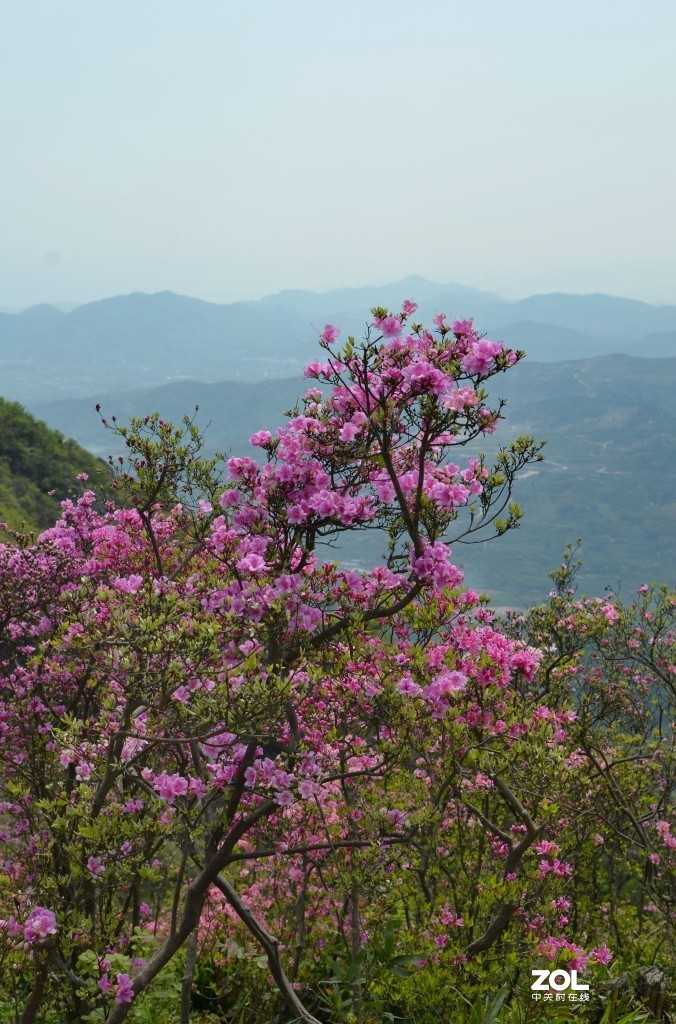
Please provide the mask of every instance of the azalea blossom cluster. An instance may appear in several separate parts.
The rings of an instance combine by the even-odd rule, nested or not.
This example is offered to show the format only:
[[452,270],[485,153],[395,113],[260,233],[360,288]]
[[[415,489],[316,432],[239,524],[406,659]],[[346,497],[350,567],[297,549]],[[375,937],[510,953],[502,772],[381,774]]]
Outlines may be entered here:
[[54,912],[46,908],[40,906],[31,909],[22,925],[12,915],[5,921],[0,920],[0,931],[5,933],[9,939],[24,943],[28,946],[41,942],[49,937],[57,934],[58,929]]

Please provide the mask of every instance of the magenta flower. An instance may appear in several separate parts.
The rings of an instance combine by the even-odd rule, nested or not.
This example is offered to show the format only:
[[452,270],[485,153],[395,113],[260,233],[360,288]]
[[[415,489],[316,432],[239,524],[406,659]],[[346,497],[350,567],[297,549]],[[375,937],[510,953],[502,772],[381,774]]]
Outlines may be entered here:
[[419,361],[411,364],[402,371],[402,376],[411,386],[431,394],[440,395],[447,391],[450,385],[450,378],[427,361]]
[[591,951],[590,958],[601,964],[607,964],[611,962],[613,955],[610,949],[605,945]]
[[405,812],[399,809],[390,809],[385,811],[385,813],[393,827],[398,828],[406,827],[408,824],[408,818]]
[[378,326],[385,338],[397,338],[401,334],[402,326],[400,319],[398,317],[391,315],[378,322]]
[[614,624],[617,620],[619,616],[617,611],[611,603],[605,603],[601,606],[601,610],[609,624]]
[[241,495],[238,489],[229,489],[221,494],[219,497],[219,504],[224,510],[238,505],[241,499]]
[[440,673],[435,682],[439,693],[444,696],[457,691],[464,689],[467,684],[467,676],[459,671],[443,669]]
[[143,577],[139,575],[133,574],[128,577],[115,577],[112,582],[114,587],[119,591],[132,594],[136,594],[143,584]]
[[177,773],[170,776],[165,773],[162,773],[155,778],[154,786],[160,797],[166,799],[169,804],[173,804],[176,797],[185,795],[188,790],[188,781]]
[[31,943],[43,940],[48,936],[57,933],[56,916],[51,910],[41,907],[37,907],[32,910],[23,927],[24,940]]
[[255,574],[265,572],[267,568],[267,564],[261,556],[255,553],[249,553],[237,562],[237,567],[240,572],[249,572]]
[[102,975],[101,979],[97,983],[102,993],[106,994],[113,986],[109,979],[107,972]]
[[114,1001],[119,1004],[132,1002],[135,995],[131,978],[127,973],[117,973],[117,980],[118,986]]
[[332,343],[340,336],[340,329],[327,323],[319,339],[327,343]]
[[[456,337],[468,339],[472,338],[474,334],[473,322],[471,320],[457,320],[452,323],[452,329]],[[437,322],[435,318],[435,323]]]
[[347,422],[342,427],[339,434],[340,440],[347,442],[354,439],[360,433],[360,428],[352,422]]
[[89,856],[87,863],[87,868],[91,875],[95,877],[99,876],[104,870],[104,865],[100,857]]
[[410,675],[404,675],[397,685],[397,690],[401,695],[409,697],[414,697],[422,692],[422,688],[416,683],[414,681]]
[[249,440],[253,446],[264,447],[272,440],[272,435],[270,431],[266,430],[259,430],[252,435]]
[[488,373],[493,366],[496,356],[503,350],[503,346],[499,343],[493,342],[487,339],[481,339],[472,345],[469,353],[463,358],[461,364],[464,371],[471,375],[484,375]]

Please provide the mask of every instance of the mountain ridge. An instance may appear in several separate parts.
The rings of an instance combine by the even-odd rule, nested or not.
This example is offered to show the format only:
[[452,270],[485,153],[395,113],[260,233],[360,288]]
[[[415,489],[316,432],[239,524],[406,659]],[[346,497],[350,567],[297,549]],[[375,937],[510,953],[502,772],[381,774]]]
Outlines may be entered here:
[[155,293],[134,292],[86,303],[66,312],[44,303],[17,314],[0,312],[0,393],[29,405],[53,398],[79,398],[105,390],[155,386],[184,378],[215,382],[224,379],[255,380],[290,377],[317,356],[319,336],[325,322],[336,323],[344,335],[361,337],[371,318],[369,309],[377,304],[397,309],[405,297],[420,302],[415,319],[426,322],[443,310],[452,318],[472,317],[481,333],[528,351],[532,359],[548,362],[621,352],[663,357],[676,354],[676,306],[661,306],[597,294],[582,296],[559,292],[514,301],[460,284],[441,285],[416,276],[381,287],[339,288],[325,294],[291,289],[256,300],[219,304],[167,291]]
[[418,289],[418,298],[428,294],[465,295],[473,295],[479,298],[490,299],[506,305],[512,305],[540,300],[564,299],[571,298],[593,301],[600,299],[625,304],[629,307],[659,309],[676,309],[676,303],[651,302],[624,296],[618,296],[600,291],[578,293],[557,290],[533,293],[521,299],[508,299],[498,293],[457,282],[436,282],[417,274],[410,274],[399,280],[381,285],[340,286],[322,291],[308,289],[290,288],[264,294],[257,299],[233,300],[225,303],[202,299],[168,289],[151,292],[136,290],[77,303],[70,302],[38,303],[23,307],[0,307],[0,312],[10,315],[19,315],[33,309],[48,306],[66,314],[86,306],[91,306],[117,299],[137,296],[156,297],[171,296],[207,305],[224,306],[244,305],[248,306],[293,297],[311,297],[325,302],[341,295],[363,293],[368,301],[376,292],[397,289],[402,296],[411,289]]

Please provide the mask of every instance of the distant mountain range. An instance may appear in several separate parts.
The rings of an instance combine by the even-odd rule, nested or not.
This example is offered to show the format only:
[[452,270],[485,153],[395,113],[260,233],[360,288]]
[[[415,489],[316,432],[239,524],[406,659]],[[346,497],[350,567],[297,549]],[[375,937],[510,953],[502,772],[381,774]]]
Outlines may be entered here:
[[[676,580],[674,458],[676,435],[676,306],[659,306],[601,295],[544,294],[516,302],[460,285],[441,285],[417,277],[379,288],[342,289],[324,294],[291,290],[256,301],[218,305],[166,292],[115,297],[64,311],[46,305],[0,315],[0,391],[98,455],[113,451],[115,438],[103,429],[93,406],[100,401],[105,415],[120,421],[155,410],[174,421],[199,404],[198,424],[206,430],[207,449],[243,453],[254,430],[278,426],[304,389],[300,367],[318,355],[318,336],[326,322],[339,325],[344,335],[362,335],[374,304],[397,309],[404,298],[415,298],[420,308],[415,318],[425,322],[441,311],[454,317],[472,317],[482,333],[527,351],[528,360],[491,382],[491,396],[508,398],[507,421],[495,439],[503,442],[523,432],[547,439],[546,460],[524,473],[515,495],[527,512],[521,529],[491,544],[457,548],[455,558],[466,567],[468,583],[488,592],[499,605],[523,606],[541,599],[548,589],[547,573],[558,564],[564,545],[580,535],[584,541],[582,586],[587,593],[602,593],[606,587],[630,589],[647,580]],[[358,565],[372,564],[384,547],[381,539],[371,534],[354,536],[336,556]],[[0,455],[0,471],[11,455],[9,441]]]
[[472,317],[481,332],[527,351],[531,361],[552,362],[619,353],[655,358],[676,355],[676,306],[654,306],[638,301],[599,295],[543,294],[512,303],[494,294],[455,284],[442,285],[413,276],[399,282],[376,288],[341,289],[323,294],[290,290],[258,300],[220,305],[166,292],[151,295],[136,293],[85,304],[67,312],[48,305],[38,305],[18,313],[0,313],[0,393],[29,405],[50,399],[95,396],[117,389],[151,387],[182,379],[216,382],[226,379],[257,380],[292,376],[317,354],[317,338],[326,321],[339,325],[344,335],[362,335],[374,304],[398,308],[405,297],[419,302],[419,318],[426,321],[441,311],[452,317]]

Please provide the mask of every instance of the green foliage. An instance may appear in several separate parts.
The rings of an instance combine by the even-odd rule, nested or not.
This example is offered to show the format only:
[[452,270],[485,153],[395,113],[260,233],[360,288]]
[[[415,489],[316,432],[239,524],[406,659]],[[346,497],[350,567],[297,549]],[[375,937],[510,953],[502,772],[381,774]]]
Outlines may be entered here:
[[85,490],[84,481],[76,481],[77,474],[88,473],[93,485],[99,485],[108,475],[104,464],[82,448],[74,440],[68,440],[33,417],[18,403],[0,398],[0,521],[5,521],[11,528],[46,529],[58,517],[60,501]]
[[270,983],[266,957],[249,945],[241,944],[231,937],[216,940],[212,939],[203,949],[196,966],[192,997],[193,1013],[208,1015],[212,1014],[219,1021],[227,1021],[233,1024],[265,1024],[277,1018],[282,1009],[283,999]]
[[403,1019],[392,1011],[392,995],[398,978],[408,979],[417,975],[425,954],[419,952],[396,952],[406,940],[400,919],[393,917],[386,920],[382,929],[354,955],[339,952],[334,956],[329,955],[321,962],[327,975],[314,985],[319,1011],[329,1015],[332,1022],[356,1020],[392,1022]]
[[115,477],[113,486],[118,501],[135,507],[141,512],[148,512],[157,504],[170,507],[178,503],[196,514],[199,499],[214,500],[223,488],[221,477],[224,456],[221,452],[207,458],[202,452],[204,441],[193,417],[183,416],[179,427],[163,420],[156,411],[144,417],[132,417],[128,425],[119,426],[114,415],[111,423],[102,417],[102,424],[123,441],[128,453],[128,458],[109,456],[108,462]]
[[468,1024],[495,1024],[499,1017],[502,1006],[509,992],[509,985],[504,985],[492,999],[489,993],[485,998],[478,997],[471,1008],[468,1020]]

